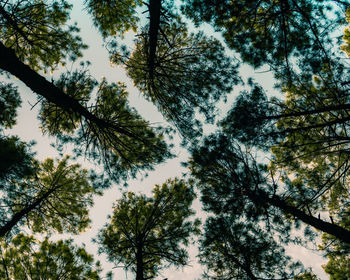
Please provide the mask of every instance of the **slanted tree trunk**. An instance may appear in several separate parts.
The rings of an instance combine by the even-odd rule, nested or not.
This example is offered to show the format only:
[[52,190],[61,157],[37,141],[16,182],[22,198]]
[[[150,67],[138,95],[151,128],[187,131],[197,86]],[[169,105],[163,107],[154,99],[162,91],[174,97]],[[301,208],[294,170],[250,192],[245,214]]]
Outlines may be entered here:
[[46,192],[41,196],[37,198],[30,204],[18,212],[15,213],[10,220],[6,222],[3,226],[0,227],[0,237],[3,237],[13,229],[13,227],[17,225],[20,221],[22,219],[28,214],[41,204],[47,199],[48,199],[50,195],[56,191],[59,187],[56,187],[51,189]]
[[254,203],[266,206],[270,205],[278,208],[284,213],[293,215],[294,217],[315,228],[321,231],[329,234],[334,236],[338,239],[346,243],[350,244],[350,231],[342,227],[332,223],[326,222],[320,219],[307,214],[301,210],[294,206],[289,205],[288,203],[277,195],[270,196],[264,191],[260,190],[256,193],[252,191],[247,191],[246,194]]
[[74,112],[79,114],[90,122],[94,123],[101,128],[110,128],[120,133],[133,138],[137,138],[133,135],[125,129],[114,124],[109,123],[104,120],[99,118],[93,114],[86,108],[76,100],[66,94],[52,83],[48,81],[42,76],[21,61],[20,60],[12,49],[6,47],[0,40],[0,69],[4,70],[15,76],[28,86],[33,91],[44,98],[48,101],[56,105],[69,113]]

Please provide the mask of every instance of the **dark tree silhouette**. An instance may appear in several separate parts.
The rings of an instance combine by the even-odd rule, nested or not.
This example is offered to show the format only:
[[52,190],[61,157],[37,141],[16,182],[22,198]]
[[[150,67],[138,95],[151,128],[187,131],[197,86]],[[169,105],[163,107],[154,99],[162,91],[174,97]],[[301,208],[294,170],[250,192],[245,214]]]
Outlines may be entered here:
[[110,222],[100,231],[97,242],[101,245],[100,252],[105,252],[110,260],[117,264],[120,263],[124,264],[125,269],[131,269],[135,274],[137,280],[153,279],[164,266],[172,265],[179,267],[187,264],[188,254],[181,244],[187,246],[190,241],[191,235],[199,233],[199,220],[190,221],[188,218],[192,216],[195,212],[190,207],[195,196],[193,187],[180,180],[170,180],[160,186],[156,185],[153,190],[153,197],[149,198],[143,195],[138,195],[130,192],[125,194],[122,199],[115,204],[114,211]]

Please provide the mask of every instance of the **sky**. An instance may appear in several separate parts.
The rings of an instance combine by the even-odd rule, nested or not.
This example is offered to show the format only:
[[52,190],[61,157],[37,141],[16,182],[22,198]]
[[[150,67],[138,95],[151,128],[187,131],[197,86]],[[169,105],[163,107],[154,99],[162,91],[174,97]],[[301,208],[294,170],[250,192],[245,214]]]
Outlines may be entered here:
[[[129,101],[131,106],[136,108],[141,115],[152,124],[167,124],[152,103],[146,101],[138,90],[134,88],[132,82],[125,74],[122,68],[110,66],[107,50],[102,46],[103,42],[101,37],[93,26],[90,16],[82,8],[80,0],[80,4],[75,3],[71,16],[73,21],[77,21],[83,40],[89,47],[84,53],[84,59],[91,62],[90,72],[98,81],[104,77],[110,82],[122,81],[126,84],[129,94]],[[42,134],[39,128],[39,122],[37,118],[39,106],[32,107],[36,102],[36,95],[17,80],[23,103],[18,116],[18,124],[10,133],[19,135],[22,140],[29,141],[34,139],[37,143],[34,149],[37,153],[37,158],[41,160],[45,158],[58,156],[57,152],[49,145],[56,140]],[[176,158],[169,160],[165,163],[157,165],[154,172],[150,172],[147,178],[140,176],[135,180],[128,181],[128,190],[150,195],[152,189],[155,184],[162,184],[168,178],[180,177],[186,170],[181,166],[181,162],[186,160],[189,156],[186,150],[179,146],[180,139],[177,135],[174,141]],[[95,255],[97,251],[97,245],[92,243],[91,239],[96,237],[98,231],[107,221],[107,216],[112,213],[112,204],[121,197],[121,189],[126,190],[121,186],[114,186],[105,192],[103,196],[96,199],[95,204],[90,213],[92,222],[91,227],[84,233],[77,237],[71,236],[54,236],[58,239],[73,237],[79,245],[84,243],[88,251]],[[156,280],[166,278],[170,280],[181,279],[199,279],[203,270],[197,262],[195,257],[197,253],[196,247],[192,245],[189,249],[190,257],[190,265],[182,269],[176,270],[171,268],[163,271]],[[301,260],[305,266],[312,266],[314,271],[323,280],[328,279],[320,266],[327,261],[316,253],[301,247],[290,247],[286,249],[292,256]],[[273,94],[273,80],[270,73],[262,73],[254,72],[250,67],[245,67],[240,71],[244,74],[254,75],[257,81],[259,82]],[[116,265],[108,263],[103,255],[99,256],[95,257],[101,260],[106,272],[112,269],[115,279],[121,280],[134,278],[130,272],[126,274],[121,268],[112,268]],[[222,116],[228,110],[239,90],[237,87],[229,97],[227,104],[221,104]],[[204,218],[206,214],[201,211],[200,201],[196,200],[193,205],[199,217]],[[80,162],[84,167],[99,168],[88,162]],[[209,28],[205,28],[207,32],[212,32]],[[133,33],[126,36],[132,37]],[[72,66],[77,68],[78,64]],[[66,152],[69,153],[69,147]]]

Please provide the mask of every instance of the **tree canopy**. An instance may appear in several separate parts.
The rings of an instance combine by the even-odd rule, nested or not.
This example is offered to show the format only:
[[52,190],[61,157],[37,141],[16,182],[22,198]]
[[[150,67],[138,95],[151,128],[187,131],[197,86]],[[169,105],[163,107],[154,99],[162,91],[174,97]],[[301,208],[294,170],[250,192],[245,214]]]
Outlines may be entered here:
[[20,233],[8,243],[2,240],[1,247],[0,274],[2,279],[10,280],[11,279],[37,280],[44,279],[56,280],[61,279],[73,280],[77,279],[96,280],[101,279],[98,275],[101,269],[99,263],[94,264],[92,255],[88,254],[84,248],[80,248],[72,244],[73,240],[50,242],[47,238],[40,242],[32,236],[26,236]]
[[188,246],[192,235],[199,233],[199,227],[200,221],[196,219],[192,221],[188,219],[195,213],[190,207],[195,196],[193,187],[181,180],[170,180],[161,185],[156,185],[153,189],[153,197],[148,197],[130,192],[124,194],[122,199],[115,204],[113,214],[109,223],[100,231],[97,242],[100,244],[100,252],[105,252],[110,260],[117,265],[120,263],[124,264],[125,269],[134,271],[138,280],[151,279],[155,277],[162,268],[172,265],[177,267],[186,265],[188,261],[188,254],[182,246]]
[[[115,205],[109,223],[100,231],[96,240],[110,261],[134,272],[137,280],[155,278],[161,270],[169,266],[182,267],[188,263],[188,248],[193,234],[200,234],[198,261],[206,267],[202,277],[209,279],[317,279],[317,275],[287,254],[285,249],[290,243],[305,246],[317,242],[318,249],[329,261],[322,267],[332,280],[349,279],[350,258],[349,139],[350,104],[349,100],[350,4],[348,0],[229,0],[195,0],[183,1],[161,0],[85,0],[82,6],[105,45],[112,65],[121,66],[145,99],[152,102],[169,124],[153,125],[129,105],[129,94],[125,81],[98,79],[91,74],[94,66],[84,60],[87,47],[80,35],[79,26],[70,19],[74,1],[58,0],[0,0],[0,240],[1,258],[0,273],[4,279],[99,279],[100,267],[84,249],[76,247],[71,240],[54,242],[49,239],[51,233],[80,233],[89,227],[89,211],[96,196],[103,194],[103,190],[154,169],[156,165],[176,156],[177,151],[172,151],[171,131],[177,131],[190,155],[186,165],[191,180],[175,179],[154,187],[152,197],[125,191]],[[35,155],[36,143],[23,141],[10,130],[16,125],[18,109],[21,105],[23,87],[37,96],[38,116],[41,132],[55,140],[60,157],[38,160]],[[200,198],[207,218],[201,233],[191,205],[196,196],[196,187],[201,193]],[[87,159],[103,169],[90,170],[80,167],[81,159]],[[255,71],[270,72],[270,80],[259,82]],[[222,105],[231,92],[237,93],[232,104]],[[219,112],[224,107],[231,107],[225,117]],[[211,133],[204,133],[208,125],[212,125]],[[41,234],[39,239],[25,233]],[[267,89],[273,82],[274,93]],[[68,148],[72,155],[62,155]],[[248,74],[242,65],[251,67]],[[127,35],[133,37],[133,42],[126,40]]]
[[259,279],[290,279],[301,271],[301,267],[300,263],[293,263],[290,257],[285,256],[285,249],[276,242],[271,234],[261,229],[251,222],[238,222],[228,215],[221,215],[214,218],[212,217],[208,218],[205,227],[205,233],[201,241],[200,256],[200,262],[208,267],[204,275],[205,279],[248,279],[256,280]]
[[[151,169],[153,164],[161,162],[170,155],[161,134],[140,118],[138,114],[127,105],[125,98],[126,93],[122,85],[113,84],[109,86],[106,81],[102,81],[99,85],[100,98],[95,99],[95,105],[88,104],[91,92],[98,83],[85,71],[62,74],[58,82],[51,82],[35,71],[44,68],[54,69],[58,64],[67,62],[66,58],[74,59],[80,56],[84,47],[79,36],[70,36],[77,32],[78,28],[67,25],[68,11],[71,7],[66,1],[33,1],[19,1],[19,3],[4,3],[3,10],[7,17],[3,16],[3,23],[16,30],[16,35],[10,38],[16,38],[15,45],[21,46],[22,41],[29,47],[30,51],[21,48],[16,52],[16,48],[4,38],[0,43],[1,60],[0,67],[6,73],[17,77],[39,96],[39,101],[44,103],[44,114],[54,115],[44,120],[43,130],[53,135],[66,133],[65,142],[70,141],[77,144],[78,150],[87,151],[86,156],[104,163],[108,171],[111,164],[117,171],[113,173],[115,179],[126,178],[130,173],[135,174],[138,170]],[[37,17],[39,24],[35,20],[26,22],[25,28],[20,27],[10,14],[16,8],[24,9],[28,15],[24,18]],[[73,118],[62,116],[54,118],[63,111]],[[31,40],[31,36],[43,36],[43,39]],[[55,131],[52,127],[60,127],[61,131]],[[81,141],[85,141],[85,149],[81,147]],[[56,50],[50,44],[54,44],[60,50]],[[125,116],[120,118],[117,111]],[[68,52],[73,52],[72,56],[67,56]],[[145,151],[140,153],[133,153],[133,151]],[[109,102],[104,102],[107,97]],[[112,115],[110,110],[115,110]]]
[[194,121],[194,117],[197,110],[204,115],[207,121],[212,123],[214,119],[215,105],[217,101],[224,98],[240,80],[237,71],[238,63],[226,55],[222,44],[216,39],[207,37],[201,32],[196,34],[187,32],[186,24],[176,19],[164,25],[158,39],[153,64],[151,70],[148,62],[149,58],[148,53],[144,51],[150,43],[147,33],[137,40],[135,50],[129,55],[125,53],[116,53],[112,55],[112,62],[124,64],[128,74],[132,79],[136,87],[159,108],[167,120],[171,121],[185,137],[193,137],[200,135],[202,124],[198,121]]

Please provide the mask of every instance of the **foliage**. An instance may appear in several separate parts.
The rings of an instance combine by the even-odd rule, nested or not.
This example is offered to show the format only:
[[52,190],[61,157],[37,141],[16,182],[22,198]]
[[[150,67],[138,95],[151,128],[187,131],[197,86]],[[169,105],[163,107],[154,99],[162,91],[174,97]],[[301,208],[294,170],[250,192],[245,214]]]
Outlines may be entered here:
[[[328,261],[325,265],[322,266],[327,274],[330,276],[330,280],[336,280],[345,279],[350,277],[350,258],[349,254],[350,248],[349,244],[343,243],[331,236],[332,235],[324,234],[322,236],[322,244],[318,246],[326,253]],[[348,203],[344,205],[343,214],[339,221],[339,217],[336,217],[338,223],[345,227],[350,228],[350,222],[349,207]]]
[[[223,32],[223,36],[230,47],[239,53],[244,61],[249,63],[255,67],[259,67],[265,64],[269,65],[275,70],[280,71],[279,67],[284,66],[290,71],[292,57],[299,58],[306,58],[321,61],[329,56],[323,47],[331,44],[331,34],[333,26],[344,24],[343,10],[349,5],[347,1],[327,0],[317,1],[271,0],[259,1],[255,0],[249,1],[236,0],[232,1],[210,0],[203,1],[197,0],[185,1],[183,7],[184,12],[198,24],[205,22],[211,23],[216,29]],[[332,12],[332,16],[327,15]]]
[[137,23],[140,19],[135,15],[136,11],[135,10],[137,7],[142,5],[142,1],[138,0],[125,0],[121,1],[111,0],[107,1],[91,0],[86,0],[85,3],[87,7],[89,12],[92,16],[93,22],[94,20],[94,25],[98,27],[103,37],[111,36],[116,35],[122,35],[131,29],[132,31],[136,32],[137,27]]
[[348,152],[349,147],[348,134],[348,116],[349,111],[348,96],[348,87],[345,82],[348,73],[340,63],[338,69],[334,69],[333,73],[326,71],[312,79],[296,80],[294,85],[286,85],[281,89],[285,96],[285,101],[274,98],[268,99],[263,89],[255,83],[251,84],[252,88],[251,92],[242,92],[228,115],[221,123],[224,131],[229,135],[248,145],[257,147],[266,151],[270,149],[273,155],[270,165],[271,171],[283,169],[284,174],[283,179],[291,182],[294,187],[294,191],[299,193],[305,200],[303,205],[312,208],[314,203],[321,203],[323,207],[327,209],[333,213],[339,211],[339,206],[342,202],[347,200],[347,173],[349,162]]
[[[349,57],[350,55],[350,29],[348,26],[344,31],[344,35],[343,40],[346,42],[341,47],[342,50],[346,52]],[[350,9],[349,7],[346,11],[346,18],[347,22],[350,22]]]
[[[306,196],[295,187],[299,185],[302,191],[304,187],[302,183],[298,185],[294,182],[283,180],[284,174],[269,170],[266,164],[257,163],[252,150],[241,145],[233,139],[222,133],[210,136],[205,139],[200,147],[192,149],[192,157],[189,163],[189,167],[192,173],[198,181],[202,195],[201,199],[205,210],[211,212],[220,219],[221,215],[229,216],[229,222],[233,228],[245,225],[248,231],[253,224],[259,232],[267,232],[258,238],[261,242],[272,234],[284,244],[295,241],[299,243],[298,239],[293,239],[292,231],[292,225],[299,229],[301,221],[312,226],[317,229],[332,234],[339,242],[350,243],[346,236],[350,236],[347,227],[335,220],[331,223],[315,217],[313,213],[320,211],[319,204],[315,203],[311,208],[304,204]],[[215,238],[206,241],[204,250],[211,252],[210,246],[215,246]],[[313,239],[314,235],[313,231],[307,230],[304,234],[306,240]],[[338,233],[330,232],[333,227],[338,229]],[[225,255],[224,246],[219,253]],[[247,260],[249,268],[254,264]],[[233,266],[238,274],[239,267]],[[244,271],[249,277],[248,269]],[[208,225],[215,223],[211,220]],[[211,229],[207,227],[207,234]],[[264,252],[268,257],[268,250]],[[264,259],[260,257],[254,261]],[[237,230],[238,237],[241,231]],[[215,267],[216,263],[209,266]],[[264,273],[269,273],[265,268]]]
[[[154,65],[150,68],[147,46],[150,44],[148,35],[140,36],[136,41],[136,47],[130,56],[126,53],[116,53],[112,55],[112,61],[118,64],[125,64],[128,75],[132,78],[135,85],[150,100],[156,105],[166,118],[174,124],[184,136],[193,137],[199,135],[201,124],[195,117],[197,110],[205,116],[207,121],[212,123],[215,115],[215,103],[221,98],[225,97],[240,80],[237,76],[237,63],[227,56],[221,43],[216,39],[207,37],[202,33],[189,33],[185,24],[174,18],[170,23],[162,25],[157,44],[154,61]],[[143,32],[147,30],[147,25]]]
[[12,48],[16,53],[20,60],[26,63],[35,70],[51,68],[56,68],[59,63],[63,63],[62,59],[69,58],[73,59],[82,56],[81,50],[86,48],[77,34],[79,30],[76,25],[68,25],[67,22],[69,18],[69,11],[72,5],[63,0],[53,0],[45,1],[37,0],[33,1],[23,0],[18,0],[14,1],[0,1],[0,28],[1,40],[5,46]]
[[181,180],[174,180],[169,180],[165,183],[161,185],[156,185],[153,189],[153,197],[149,198],[144,195],[137,195],[131,192],[124,194],[122,199],[116,203],[110,223],[108,224],[100,231],[97,242],[101,245],[100,252],[106,252],[110,260],[117,264],[123,263],[126,269],[130,269],[136,273],[136,279],[147,279],[155,277],[159,270],[170,265],[179,266],[183,266],[187,264],[188,255],[183,246],[188,246],[192,234],[198,234],[199,228],[199,220],[190,221],[187,219],[195,213],[189,208],[195,196],[193,187]]
[[1,279],[12,279],[35,280],[43,279],[54,280],[60,279],[73,280],[77,279],[92,280],[100,280],[99,273],[101,269],[99,263],[94,264],[92,255],[88,254],[85,249],[73,245],[71,240],[52,242],[46,238],[42,241],[37,240],[32,236],[26,236],[19,233],[9,244],[2,240],[1,248],[0,275]]
[[300,263],[292,263],[291,258],[285,256],[284,248],[277,243],[273,238],[271,232],[267,232],[258,227],[254,223],[248,222],[238,222],[229,215],[220,215],[215,217],[209,217],[206,222],[205,229],[205,233],[201,240],[200,255],[200,262],[206,266],[208,270],[203,276],[207,279],[250,279],[254,280],[261,279],[290,279],[300,268]]
[[[310,270],[303,271],[285,255],[283,247],[291,242],[305,244],[317,236],[315,229],[323,232],[323,242],[319,247],[329,259],[324,268],[332,280],[348,277],[349,259],[349,119],[349,27],[342,34],[340,30],[349,19],[349,1],[333,0],[248,0],[200,0],[182,1],[182,15],[173,1],[107,0],[102,1],[86,0],[84,5],[110,50],[112,63],[123,65],[136,86],[184,136],[192,155],[188,165],[201,190],[204,209],[210,213],[200,244],[200,261],[208,267],[205,276],[209,279],[269,279],[273,278],[318,279]],[[155,165],[172,156],[164,139],[167,129],[153,127],[128,105],[128,94],[122,82],[97,81],[84,66],[80,69],[60,73],[60,78],[49,81],[37,71],[57,70],[59,66],[81,57],[86,46],[78,35],[77,25],[70,23],[69,15],[72,5],[64,0],[0,1],[0,74],[16,77],[38,95],[41,108],[39,115],[43,132],[58,139],[58,148],[68,143],[74,143],[74,159],[83,156],[100,164],[117,184],[144,170],[152,170]],[[110,183],[101,176],[68,162],[68,157],[59,160],[47,159],[40,163],[31,151],[32,143],[24,143],[17,136],[6,135],[5,130],[16,125],[16,111],[21,102],[17,88],[10,83],[0,82],[0,235],[16,243],[4,244],[2,274],[10,271],[4,262],[13,264],[13,278],[20,278],[31,261],[48,263],[52,251],[74,252],[66,258],[73,266],[60,262],[67,271],[73,270],[78,256],[88,265],[92,265],[92,259],[67,242],[53,244],[46,239],[41,243],[32,238],[14,234],[27,225],[33,232],[81,232],[89,223],[88,212],[94,194],[100,194]],[[115,206],[111,221],[99,234],[98,241],[110,260],[134,271],[137,279],[153,278],[161,269],[170,265],[181,266],[187,264],[187,252],[182,246],[189,244],[191,235],[198,232],[198,220],[186,220],[195,213],[189,208],[195,196],[192,185],[175,179],[155,188],[152,198],[127,192]],[[250,78],[225,118],[218,123],[220,131],[202,139],[202,123],[214,124],[218,104],[241,80],[237,60],[227,55],[230,51],[255,68],[266,67],[274,76],[279,95],[272,97],[267,90]],[[190,33],[185,23],[189,18],[198,25],[206,22],[223,34],[227,46],[202,32]],[[116,51],[117,42],[129,31],[138,32],[132,51],[124,47]],[[303,221],[307,226],[301,239],[296,238],[292,230],[300,228]],[[71,278],[99,279],[90,269],[86,275]],[[147,18],[143,19],[138,13],[140,8],[146,8]],[[15,249],[18,244],[23,253]]]
[[14,179],[19,178],[24,178],[31,175],[35,173],[33,166],[33,155],[30,151],[30,143],[29,145],[19,140],[18,137],[10,137],[0,136],[0,153],[1,157],[0,168],[0,179],[1,185],[5,184],[5,180],[10,182]]
[[294,276],[294,280],[319,280],[319,278],[311,271],[313,270],[310,270],[298,275],[295,278]]
[[[210,22],[217,30],[222,31],[228,45],[240,54],[243,60],[256,67],[268,65],[275,75],[277,88],[284,96],[267,97],[265,89],[252,80],[248,80],[249,90],[243,90],[225,119],[219,123],[224,131],[203,140],[201,147],[192,148],[191,170],[201,186],[203,206],[217,215],[230,215],[233,225],[243,222],[249,228],[249,221],[258,221],[260,225],[281,235],[286,235],[285,241],[292,240],[287,222],[299,220],[308,223],[302,216],[312,218],[318,214],[318,221],[327,220],[327,226],[338,226],[345,230],[344,234],[333,236],[326,234],[330,240],[321,247],[330,261],[323,268],[335,279],[346,279],[348,250],[339,248],[348,248],[348,242],[341,238],[348,234],[348,171],[349,167],[348,148],[349,94],[348,65],[344,55],[339,52],[339,42],[333,38],[340,35],[331,28],[344,24],[344,10],[350,5],[345,1],[206,1],[194,1],[185,2],[182,9],[199,24],[203,22]],[[317,277],[307,272],[295,279],[310,279]],[[348,43],[346,28],[342,49],[346,54]],[[314,235],[307,230],[304,237],[305,241]],[[330,219],[320,219],[320,213],[328,215]],[[212,263],[207,263],[213,270],[219,261]],[[216,240],[212,239],[206,246],[214,246]],[[284,217],[276,210],[271,211],[275,207],[283,211]],[[210,250],[203,246],[203,253]],[[288,212],[293,209],[301,212]]]
[[[67,111],[52,103],[43,100],[40,115],[42,130],[61,139],[63,143],[70,142],[75,143],[75,154],[83,155],[100,163],[104,164],[106,170],[115,181],[126,179],[131,173],[134,177],[139,170],[152,169],[154,164],[162,162],[164,158],[171,157],[167,145],[164,141],[162,133],[158,133],[155,129],[150,127],[149,123],[143,119],[134,109],[129,107],[127,99],[128,95],[124,85],[120,83],[108,84],[105,79],[99,83],[86,70],[64,73],[56,83],[57,87],[83,105],[97,118],[104,121],[108,126],[93,122],[82,117],[79,112]],[[93,105],[90,98],[92,91],[98,87]]]
[[275,131],[274,127],[271,123],[269,116],[277,113],[277,106],[272,106],[273,101],[269,101],[263,88],[253,80],[251,78],[248,82],[248,86],[250,87],[250,91],[246,90],[241,91],[239,95],[237,96],[231,109],[223,120],[219,121],[224,132],[235,137],[238,140],[249,145],[259,145],[260,148],[265,149],[269,149],[271,145],[271,141],[275,143],[275,137],[271,137]]
[[17,108],[21,105],[21,100],[18,92],[16,87],[15,87],[11,84],[7,84],[0,82],[0,94],[1,92],[0,99],[0,130],[1,132],[1,127],[7,128],[11,128],[12,127],[16,124],[16,120],[17,112],[16,113]]
[[[104,80],[99,83],[89,75],[86,69],[63,73],[58,81],[48,81],[36,71],[42,68],[54,67],[59,63],[64,64],[67,60],[66,56],[69,52],[69,46],[65,47],[65,40],[71,44],[76,56],[80,56],[80,38],[71,36],[78,30],[71,28],[67,31],[63,31],[70,7],[65,1],[56,2],[42,1],[35,3],[28,1],[19,1],[19,3],[6,3],[2,16],[4,22],[10,22],[19,33],[18,41],[25,31],[16,25],[15,21],[9,19],[7,10],[11,10],[17,17],[21,17],[20,10],[25,9],[28,18],[37,17],[38,21],[33,20],[33,27],[28,23],[29,32],[39,33],[45,39],[45,43],[40,43],[38,47],[47,48],[55,52],[53,57],[41,49],[28,51],[19,43],[17,47],[23,54],[24,58],[19,51],[5,40],[0,42],[0,50],[2,58],[0,66],[4,73],[15,75],[31,89],[38,94],[43,105],[41,115],[44,131],[60,137],[63,143],[72,142],[76,145],[77,156],[83,154],[99,163],[103,163],[113,179],[118,182],[122,179],[127,179],[130,175],[134,177],[139,170],[152,170],[153,165],[161,162],[171,155],[163,138],[163,133],[152,127],[145,121],[127,104],[125,87],[120,83],[110,85]],[[89,98],[91,93],[98,84],[98,97]],[[30,58],[26,58],[30,54],[34,56]],[[41,22],[44,26],[37,26]],[[36,28],[43,29],[36,32]],[[116,167],[113,172],[111,166]],[[54,47],[49,46],[55,43]],[[61,51],[66,55],[61,55]]]
[[327,255],[328,259],[328,263],[325,265],[323,267],[326,273],[330,276],[330,280],[337,280],[348,279],[350,276],[350,262],[348,252],[348,250],[341,255],[338,255],[334,253],[328,254]]
[[[7,235],[14,229],[18,229],[19,226],[26,224],[33,232],[52,232],[50,231],[79,233],[87,227],[90,221],[88,215],[88,210],[94,201],[92,199],[94,194],[101,194],[100,191],[104,186],[99,177],[94,176],[77,164],[69,165],[68,162],[69,157],[66,157],[56,163],[53,159],[47,159],[41,163],[35,161],[31,158],[30,164],[18,163],[14,162],[13,166],[5,175],[1,180],[1,226],[0,228],[1,236]],[[35,168],[30,168],[28,173],[26,169],[28,165]],[[99,184],[99,190],[93,187]],[[24,145],[21,143],[14,143],[18,145]]]

